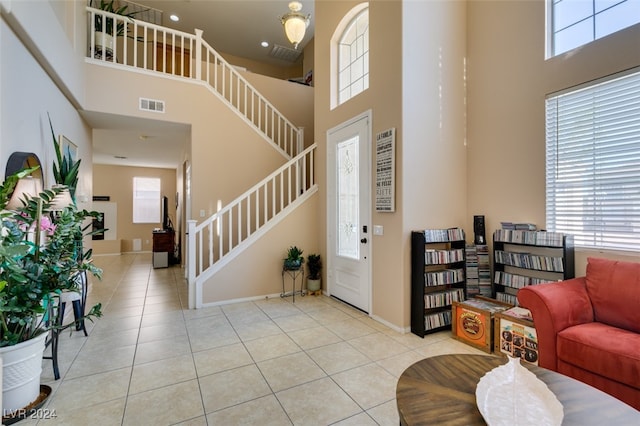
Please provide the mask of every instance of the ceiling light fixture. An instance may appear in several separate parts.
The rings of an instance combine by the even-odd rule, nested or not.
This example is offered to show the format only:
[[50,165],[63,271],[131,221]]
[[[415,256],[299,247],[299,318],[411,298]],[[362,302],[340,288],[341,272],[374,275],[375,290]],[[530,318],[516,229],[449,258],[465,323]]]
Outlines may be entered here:
[[288,6],[291,11],[280,18],[286,35],[289,40],[297,50],[298,45],[304,37],[305,33],[310,21],[310,14],[306,15],[306,16],[300,12],[302,8],[302,4],[297,1],[291,1]]
[[175,21],[173,22],[178,22],[180,20],[179,16],[178,16],[175,14],[171,14],[170,16],[170,20]]
[[261,46],[266,48],[267,46],[268,48],[269,44],[267,41],[262,41],[261,44]]

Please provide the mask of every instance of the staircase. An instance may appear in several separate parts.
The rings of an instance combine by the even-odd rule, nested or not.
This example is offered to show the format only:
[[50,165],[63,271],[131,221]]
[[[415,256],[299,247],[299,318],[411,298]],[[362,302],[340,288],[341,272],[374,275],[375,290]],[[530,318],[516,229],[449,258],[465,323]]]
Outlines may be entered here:
[[195,35],[167,28],[154,24],[129,18],[87,6],[89,28],[87,33],[95,36],[89,38],[88,61],[106,65],[130,68],[160,73],[177,78],[193,80],[205,85],[211,92],[230,107],[288,160],[298,154],[303,139],[303,132],[286,118],[239,73],[203,39],[201,30],[196,30]]
[[[202,296],[204,283],[283,219],[291,211],[318,191],[314,170],[316,144],[303,150],[303,132],[287,119],[202,38],[202,31],[197,30],[195,35],[186,33],[87,7],[90,36],[87,61],[105,66],[142,70],[205,85],[211,92],[230,108],[285,158],[287,162],[212,216],[199,224],[194,220],[187,220],[187,275],[189,286],[189,308],[199,308],[203,306]],[[111,25],[100,26],[101,31],[96,32],[97,24],[111,20]],[[104,28],[111,28],[110,34]]]

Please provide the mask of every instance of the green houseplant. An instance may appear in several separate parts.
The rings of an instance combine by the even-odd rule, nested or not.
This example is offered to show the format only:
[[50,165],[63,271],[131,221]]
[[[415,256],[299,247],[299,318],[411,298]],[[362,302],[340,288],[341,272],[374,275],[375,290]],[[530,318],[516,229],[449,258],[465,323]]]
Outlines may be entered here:
[[309,272],[307,279],[307,292],[319,292],[321,288],[321,275],[322,265],[321,258],[319,254],[310,254],[307,258],[307,265]]
[[[3,409],[5,413],[20,410],[36,399],[39,393],[39,382],[40,366],[45,339],[51,330],[61,330],[74,324],[62,326],[53,321],[54,309],[63,291],[79,291],[75,275],[84,270],[97,277],[101,278],[101,270],[91,263],[91,250],[79,254],[76,242],[89,229],[84,224],[87,218],[98,217],[98,213],[77,209],[73,204],[54,211],[55,198],[67,188],[58,186],[50,190],[44,190],[37,195],[23,197],[19,206],[7,208],[19,179],[26,179],[38,166],[10,175],[0,187],[0,354],[6,367],[14,353],[24,347],[33,347],[34,355],[24,356],[36,361],[36,368],[22,368],[36,373],[29,379],[19,379],[20,386],[16,386],[15,392],[3,388]],[[96,304],[83,319],[101,316],[101,304]]]
[[295,246],[291,246],[287,252],[287,256],[284,260],[284,270],[298,270],[301,266],[304,261],[304,257],[302,255],[304,251]]

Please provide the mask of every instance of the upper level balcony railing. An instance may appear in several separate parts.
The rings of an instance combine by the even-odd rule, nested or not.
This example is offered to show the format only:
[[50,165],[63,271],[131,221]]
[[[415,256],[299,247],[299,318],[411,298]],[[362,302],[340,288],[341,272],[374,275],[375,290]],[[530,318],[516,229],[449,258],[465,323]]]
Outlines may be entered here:
[[302,130],[298,128],[287,119],[265,98],[231,65],[203,39],[201,30],[196,30],[194,35],[97,9],[87,7],[88,25],[88,56],[93,61],[107,65],[131,67],[142,70],[167,74],[179,78],[193,79],[205,82],[209,88],[234,109],[268,141],[273,144],[288,158],[294,157],[302,145]]

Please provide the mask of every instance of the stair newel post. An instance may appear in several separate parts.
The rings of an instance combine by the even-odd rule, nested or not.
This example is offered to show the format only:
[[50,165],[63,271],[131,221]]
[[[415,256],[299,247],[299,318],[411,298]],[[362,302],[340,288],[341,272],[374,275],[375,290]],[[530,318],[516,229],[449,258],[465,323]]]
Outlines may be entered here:
[[196,78],[198,80],[202,80],[202,38],[203,30],[195,29],[196,40],[195,38],[196,46],[195,64]]
[[198,308],[197,298],[196,291],[197,293],[196,284],[196,220],[187,220],[187,250],[186,254],[187,260],[186,264],[187,266],[188,297],[189,305],[189,309]]

